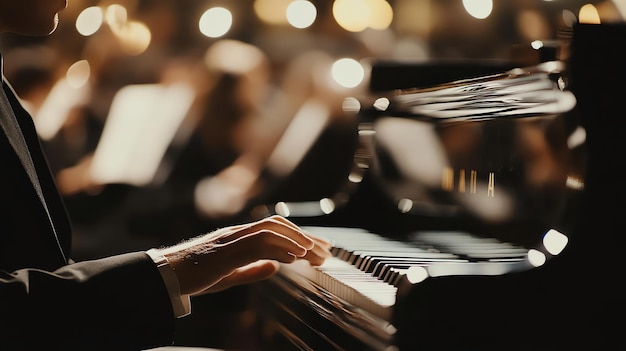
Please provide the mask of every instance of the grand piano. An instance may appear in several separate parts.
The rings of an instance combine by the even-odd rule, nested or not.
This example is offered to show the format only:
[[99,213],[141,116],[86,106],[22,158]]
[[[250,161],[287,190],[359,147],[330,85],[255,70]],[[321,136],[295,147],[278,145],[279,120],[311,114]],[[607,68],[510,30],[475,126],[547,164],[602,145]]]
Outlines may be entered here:
[[[626,27],[619,25],[580,25],[576,26],[569,48],[570,56],[562,67],[518,70],[507,63],[467,66],[454,64],[372,66],[372,83],[383,73],[386,78],[371,87],[377,98],[359,104],[357,130],[353,140],[354,167],[347,172],[362,176],[355,185],[332,190],[327,200],[342,205],[327,215],[298,217],[296,212],[292,219],[304,228],[333,242],[333,256],[322,267],[310,267],[305,261],[283,266],[277,276],[253,286],[250,295],[250,309],[255,312],[255,322],[249,331],[255,341],[246,349],[273,350],[516,350],[623,349],[626,343],[620,333],[624,292],[619,283],[626,194],[618,176],[625,163],[620,153],[626,122],[623,108],[626,48]],[[413,157],[394,163],[402,139],[391,134],[435,139],[443,151],[445,163],[432,155],[441,152],[430,144],[410,144]],[[407,73],[421,70],[441,79],[420,84]],[[423,155],[428,154],[439,170],[432,182]],[[284,191],[277,212],[289,210],[289,191]],[[460,89],[471,101],[449,97]],[[471,144],[460,143],[469,135],[478,135]],[[575,96],[575,107],[567,105],[570,97]],[[471,201],[479,193],[484,199]],[[417,168],[406,169],[414,161]],[[388,119],[397,124],[380,123]]]

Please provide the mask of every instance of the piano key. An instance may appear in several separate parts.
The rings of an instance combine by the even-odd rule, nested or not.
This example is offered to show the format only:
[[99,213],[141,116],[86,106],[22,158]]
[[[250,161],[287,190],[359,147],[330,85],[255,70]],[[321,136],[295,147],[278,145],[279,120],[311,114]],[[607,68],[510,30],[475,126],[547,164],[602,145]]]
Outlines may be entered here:
[[281,274],[285,275],[294,280],[305,278],[309,281],[323,288],[327,295],[339,298],[376,316],[388,320],[391,309],[395,303],[397,288],[392,285],[375,278],[357,269],[336,257],[329,257],[320,267],[312,267],[306,260],[299,260],[290,264],[281,264]]
[[510,244],[459,232],[426,232],[414,233],[405,241],[396,240],[357,228],[311,227],[304,227],[305,232],[328,239],[332,245],[331,252],[333,256],[327,259],[325,263],[318,267],[312,267],[305,261],[300,260],[293,264],[281,265],[281,273],[294,279],[306,278],[330,296],[341,299],[378,316],[385,315],[395,303],[396,295],[401,284],[412,284],[407,277],[408,272],[416,267],[424,267],[429,275],[478,274],[498,274],[527,266],[526,249]]
[[371,261],[376,260],[376,258],[392,257],[405,258],[411,258],[429,260],[437,260],[456,259],[459,257],[454,254],[444,253],[422,252],[416,252],[411,249],[413,248],[406,248],[402,251],[388,251],[382,248],[374,251],[358,251],[360,259],[355,261],[355,266],[362,269],[368,265]]
[[378,256],[372,256],[365,260],[364,260],[362,264],[356,267],[366,272],[372,272],[374,268],[378,264],[382,261],[384,262],[403,261],[411,260],[419,262],[437,262],[458,261],[459,259],[454,255],[443,255],[440,257],[423,257],[420,255],[413,255],[409,252],[402,256],[393,256],[385,255],[384,253]]

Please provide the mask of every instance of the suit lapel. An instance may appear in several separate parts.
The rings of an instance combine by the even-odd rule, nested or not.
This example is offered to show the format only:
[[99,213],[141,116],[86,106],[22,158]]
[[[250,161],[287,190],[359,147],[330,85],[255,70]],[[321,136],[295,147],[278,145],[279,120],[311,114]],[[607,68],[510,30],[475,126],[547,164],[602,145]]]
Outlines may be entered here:
[[29,154],[28,149],[9,101],[5,91],[6,87],[3,81],[3,88],[0,95],[0,124],[9,142],[18,156],[27,174],[41,201],[43,202],[43,195],[41,189],[32,160]]
[[0,126],[3,130],[8,140],[15,152],[18,156],[23,167],[38,197],[44,211],[47,217],[50,228],[64,261],[68,261],[60,242],[46,202],[38,176],[26,142],[11,104],[10,99],[17,100],[11,89],[4,81],[4,77],[2,77],[2,89],[0,89]]

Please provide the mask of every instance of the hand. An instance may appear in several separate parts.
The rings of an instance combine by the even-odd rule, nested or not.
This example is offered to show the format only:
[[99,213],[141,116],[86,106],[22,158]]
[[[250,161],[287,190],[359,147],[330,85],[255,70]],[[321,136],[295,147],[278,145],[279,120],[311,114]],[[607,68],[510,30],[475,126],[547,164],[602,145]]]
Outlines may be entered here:
[[278,271],[278,262],[290,263],[299,258],[307,259],[314,265],[321,264],[329,254],[330,244],[322,239],[308,236],[293,223],[280,216],[273,216],[249,224],[227,227],[161,250],[162,254],[167,258],[178,278],[182,294],[192,295],[223,290],[235,285],[250,283],[270,277]]

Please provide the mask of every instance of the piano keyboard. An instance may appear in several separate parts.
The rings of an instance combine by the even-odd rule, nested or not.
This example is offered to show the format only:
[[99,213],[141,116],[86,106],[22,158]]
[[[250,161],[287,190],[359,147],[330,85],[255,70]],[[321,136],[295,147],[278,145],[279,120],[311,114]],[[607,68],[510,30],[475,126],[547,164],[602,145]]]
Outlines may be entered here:
[[410,271],[422,271],[422,277],[448,275],[488,275],[501,274],[529,267],[526,248],[498,241],[491,238],[482,238],[461,232],[417,232],[409,236],[409,241],[394,240],[359,228],[331,227],[304,227],[305,232],[328,239],[333,245],[331,251],[333,255],[321,266],[313,267],[303,260],[281,265],[281,274],[308,292],[320,295],[336,303],[342,301],[389,322],[399,289],[402,285],[418,283],[411,276]]

